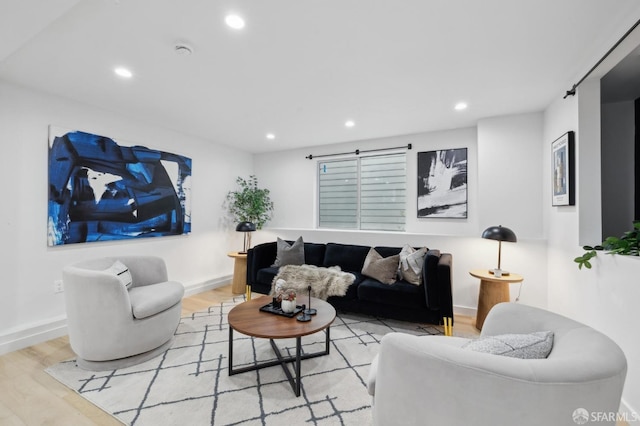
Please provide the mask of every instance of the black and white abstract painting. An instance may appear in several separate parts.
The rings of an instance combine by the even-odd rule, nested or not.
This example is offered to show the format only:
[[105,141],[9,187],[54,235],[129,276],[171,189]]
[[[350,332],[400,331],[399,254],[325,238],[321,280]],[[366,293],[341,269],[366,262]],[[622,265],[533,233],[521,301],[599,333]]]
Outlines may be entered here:
[[417,214],[418,218],[467,218],[467,206],[468,202],[467,191],[467,148],[419,152],[418,157]]

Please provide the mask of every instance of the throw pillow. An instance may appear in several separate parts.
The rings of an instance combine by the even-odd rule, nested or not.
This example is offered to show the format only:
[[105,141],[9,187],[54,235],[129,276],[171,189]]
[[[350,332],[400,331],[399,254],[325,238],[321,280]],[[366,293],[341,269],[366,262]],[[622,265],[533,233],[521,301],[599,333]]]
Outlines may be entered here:
[[398,274],[399,278],[412,284],[419,285],[422,283],[422,269],[427,250],[426,246],[417,250],[406,243],[399,254],[400,259],[398,269]]
[[287,265],[301,265],[305,263],[304,250],[304,243],[301,236],[292,244],[290,244],[278,237],[277,240],[277,250],[276,259],[272,267],[279,267]]
[[373,248],[371,248],[366,256],[361,273],[366,276],[373,278],[385,284],[392,284],[396,282],[397,272],[399,261],[399,255],[395,255],[384,258]]
[[543,331],[526,334],[506,334],[486,337],[482,337],[465,344],[463,348],[481,352],[524,359],[540,359],[547,358],[552,349],[554,336],[553,331]]
[[116,276],[121,283],[128,289],[132,286],[132,277],[128,267],[119,261],[115,261],[113,265],[107,269],[105,271]]

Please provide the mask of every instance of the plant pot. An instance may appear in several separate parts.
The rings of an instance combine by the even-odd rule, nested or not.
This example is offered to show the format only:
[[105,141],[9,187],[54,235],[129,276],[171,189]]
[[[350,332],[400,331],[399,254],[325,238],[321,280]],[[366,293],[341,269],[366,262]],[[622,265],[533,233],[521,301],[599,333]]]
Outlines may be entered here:
[[281,308],[283,312],[287,313],[291,313],[295,311],[296,307],[296,299],[292,299],[294,300],[282,300],[281,303]]

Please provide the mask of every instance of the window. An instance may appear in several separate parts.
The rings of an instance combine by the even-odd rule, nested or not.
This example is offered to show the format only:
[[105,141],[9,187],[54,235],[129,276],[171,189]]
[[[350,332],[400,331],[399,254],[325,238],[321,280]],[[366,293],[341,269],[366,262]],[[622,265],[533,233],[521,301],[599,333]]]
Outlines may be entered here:
[[319,204],[319,228],[405,231],[406,181],[406,154],[396,154],[372,156],[341,160],[318,162]]

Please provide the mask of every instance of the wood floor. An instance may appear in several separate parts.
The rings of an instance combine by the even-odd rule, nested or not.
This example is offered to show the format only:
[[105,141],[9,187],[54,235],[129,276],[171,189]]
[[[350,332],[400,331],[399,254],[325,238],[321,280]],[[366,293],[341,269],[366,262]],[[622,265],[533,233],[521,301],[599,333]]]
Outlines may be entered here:
[[[74,357],[66,336],[0,356],[0,426],[27,426],[53,425],[68,426],[121,425],[121,423],[45,373],[44,369],[57,363]],[[229,285],[188,297],[183,300],[183,316],[203,309],[232,297],[231,286]],[[472,318],[457,316],[454,332],[466,335],[478,334]],[[617,425],[624,426],[625,422]]]
[[[68,426],[121,425],[121,423],[48,375],[44,369],[57,363],[74,357],[66,336],[0,356],[0,426],[27,426],[53,425]],[[232,297],[230,285],[188,297],[183,300],[183,316],[198,311]]]

